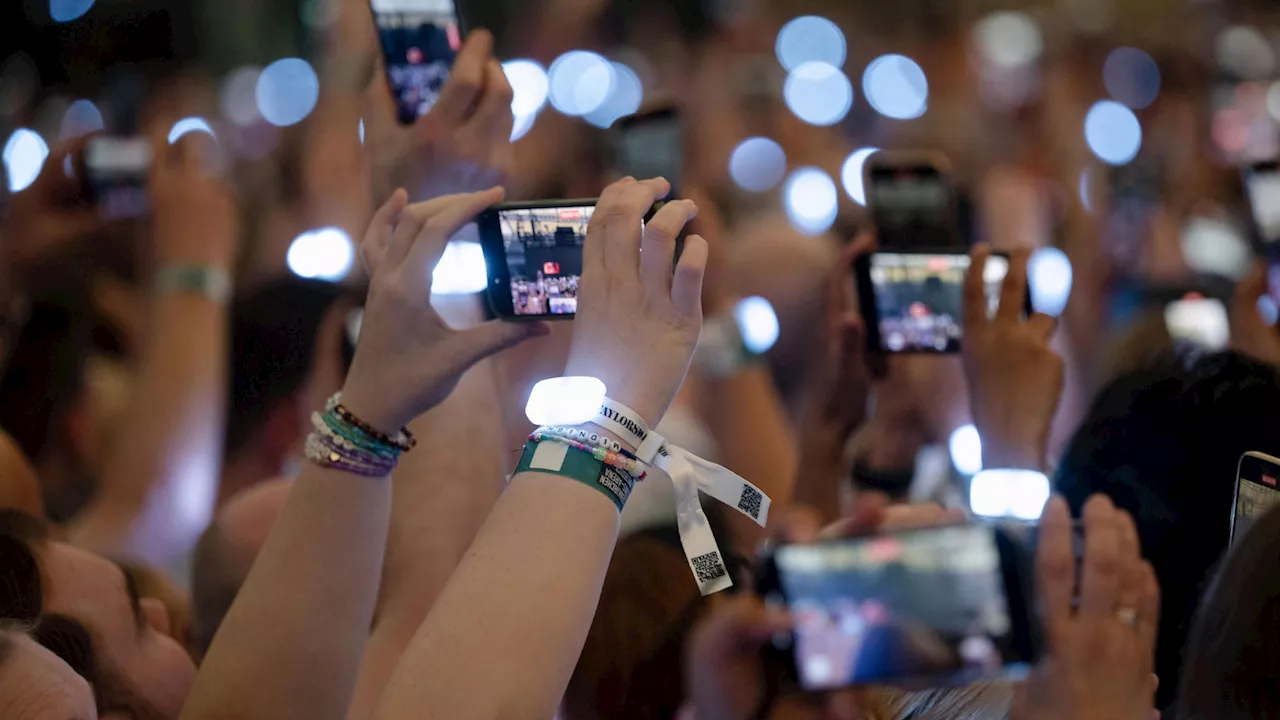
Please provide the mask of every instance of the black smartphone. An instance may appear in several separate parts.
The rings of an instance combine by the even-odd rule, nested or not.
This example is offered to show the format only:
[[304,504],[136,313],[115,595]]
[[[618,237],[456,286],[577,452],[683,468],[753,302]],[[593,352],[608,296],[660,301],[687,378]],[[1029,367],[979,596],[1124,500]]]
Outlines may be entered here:
[[1280,459],[1260,452],[1251,452],[1241,455],[1238,467],[1231,525],[1230,540],[1233,543],[1267,510],[1280,502]]
[[787,608],[795,622],[793,632],[776,637],[765,650],[766,662],[782,675],[784,687],[809,691],[822,691],[864,684],[888,684],[910,688],[965,684],[984,678],[1016,679],[1025,676],[1040,654],[1041,634],[1034,618],[1031,554],[1013,536],[993,525],[952,525],[806,545],[779,545],[761,560],[757,590],[767,604]]
[[965,249],[964,239],[959,231],[959,218],[954,188],[946,158],[938,153],[909,153],[877,152],[870,157],[864,167],[864,184],[867,201],[878,236],[878,245],[881,249],[909,251],[921,248],[944,249]]
[[388,82],[396,103],[397,119],[404,124],[411,124],[420,116],[426,114],[436,102],[449,75],[456,55],[461,46],[463,32],[454,0],[370,0],[383,54]]
[[487,296],[496,316],[509,320],[570,319],[576,314],[578,288],[583,266],[582,251],[590,219],[597,203],[595,199],[501,204],[480,213],[477,223],[488,274]]
[[139,136],[123,137],[98,136],[89,139],[85,147],[84,156],[85,183],[89,194],[103,216],[110,220],[130,219],[144,216],[148,210],[147,178],[154,153],[147,138]]
[[[963,285],[971,261],[968,254],[952,251],[919,251],[915,252],[876,252],[859,256],[855,262],[854,271],[863,315],[866,322],[868,349],[880,353],[955,353],[960,351],[963,332]],[[990,255],[983,275],[989,315],[998,309],[1001,287],[1009,268],[1008,255],[998,253]],[[1023,313],[1032,313],[1029,291],[1024,301]]]
[[671,197],[677,197],[683,169],[684,127],[678,111],[671,106],[619,119],[615,125],[615,170],[620,177],[631,176],[638,179],[662,177],[669,181],[672,187]]
[[1156,210],[1166,195],[1166,181],[1163,163],[1156,159],[1144,156],[1124,165],[1110,166],[1107,171],[1108,193],[1108,213],[1104,230],[1107,240],[1105,246],[1113,262],[1122,267],[1132,267],[1140,261]]

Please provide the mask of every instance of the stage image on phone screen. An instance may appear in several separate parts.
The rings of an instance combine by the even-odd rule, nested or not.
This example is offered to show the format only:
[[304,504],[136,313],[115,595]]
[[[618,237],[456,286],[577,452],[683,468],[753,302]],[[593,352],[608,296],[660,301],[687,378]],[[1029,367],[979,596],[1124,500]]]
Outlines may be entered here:
[[1232,529],[1232,538],[1238,538],[1242,536],[1261,514],[1280,502],[1280,490],[1277,486],[1277,477],[1264,472],[1260,476],[1261,483],[1242,479],[1238,485],[1234,523]]
[[818,690],[899,678],[973,678],[996,674],[1016,656],[1012,642],[1014,631],[1005,593],[1000,554],[992,529],[984,526],[954,526],[839,543],[780,546],[776,553],[778,577],[795,623],[793,647],[801,687]]
[[[870,275],[875,296],[879,334],[883,348],[891,352],[955,352],[959,350],[962,334],[963,284],[970,262],[969,256],[957,254],[918,254],[876,253],[871,256]],[[1008,260],[1000,256],[990,256],[984,274],[989,315],[998,307],[1000,286],[1008,270]]]
[[567,315],[576,313],[579,282],[582,270],[582,248],[594,206],[504,209],[497,214],[505,252],[514,314],[522,316]]
[[152,151],[149,141],[143,137],[114,138],[110,137],[95,137],[87,144],[85,152],[85,165],[88,184],[100,212],[106,220],[137,218],[146,214],[149,204],[149,197],[146,183],[152,159]]
[[455,57],[462,44],[454,0],[371,0],[384,57],[387,75],[397,106],[397,115],[401,122],[408,123],[428,112],[435,103],[447,79]]

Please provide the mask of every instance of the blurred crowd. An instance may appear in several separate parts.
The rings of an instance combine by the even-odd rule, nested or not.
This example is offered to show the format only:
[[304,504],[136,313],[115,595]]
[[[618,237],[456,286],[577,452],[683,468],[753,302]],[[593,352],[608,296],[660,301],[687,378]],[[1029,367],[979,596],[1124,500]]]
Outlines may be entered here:
[[[433,71],[425,93],[396,97],[368,0],[179,4],[31,0],[0,10],[0,138],[0,717],[13,720],[220,718],[698,718],[1127,720],[1280,717],[1280,511],[1264,508],[1232,537],[1238,463],[1245,452],[1280,456],[1280,436],[1267,418],[1280,404],[1280,278],[1271,284],[1263,246],[1280,197],[1248,185],[1248,169],[1280,156],[1280,16],[1261,0],[826,3],[582,0],[457,4],[463,31],[447,81]],[[1013,664],[1004,644],[956,631],[974,677],[922,683],[889,667],[827,669],[776,663],[787,636],[849,665],[903,606],[944,618],[948,570],[909,597],[831,597],[786,608],[757,592],[771,548],[884,538],[958,524],[1006,529],[1027,552],[1026,595],[1008,584],[1010,607],[1026,605],[1039,650]],[[956,224],[974,253],[935,354],[874,353],[852,266],[878,246],[861,169],[878,150],[934,150],[947,158],[961,207]],[[572,321],[512,322],[493,315],[474,240],[476,215],[500,202],[599,198],[582,247],[582,276],[530,279],[510,293],[517,308],[574,308]],[[622,177],[613,126],[623,115],[671,107],[683,122],[678,178]],[[540,380],[597,377],[626,417],[535,430],[530,393]],[[1053,497],[1011,521],[974,513],[971,479],[985,469],[1017,469],[1049,478]],[[258,25],[296,28],[293,53],[234,52]],[[699,507],[693,477],[733,478],[743,499]],[[998,284],[982,275],[992,251],[1009,257]],[[569,461],[594,464],[599,484],[569,476]],[[805,673],[851,680],[804,692]],[[745,352],[723,358],[725,327]]]

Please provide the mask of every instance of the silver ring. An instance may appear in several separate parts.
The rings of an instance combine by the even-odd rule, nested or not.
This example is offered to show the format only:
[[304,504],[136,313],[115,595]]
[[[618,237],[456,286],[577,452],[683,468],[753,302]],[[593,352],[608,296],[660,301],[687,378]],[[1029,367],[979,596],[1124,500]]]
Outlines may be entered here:
[[1131,629],[1136,629],[1138,618],[1137,612],[1134,608],[1123,607],[1116,610],[1116,618],[1123,624]]

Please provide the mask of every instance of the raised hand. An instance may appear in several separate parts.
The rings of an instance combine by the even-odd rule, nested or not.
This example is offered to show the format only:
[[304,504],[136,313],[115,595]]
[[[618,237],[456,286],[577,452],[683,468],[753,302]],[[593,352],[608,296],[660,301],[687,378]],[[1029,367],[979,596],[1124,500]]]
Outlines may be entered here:
[[85,146],[86,138],[77,138],[53,149],[34,183],[24,190],[11,196],[9,219],[0,228],[0,267],[18,280],[34,265],[65,250],[75,241],[99,232],[105,224],[95,208],[83,197],[81,182],[64,171],[64,162],[70,157],[72,166]]
[[1267,325],[1258,309],[1258,302],[1268,291],[1268,266],[1259,261],[1242,280],[1238,282],[1233,295],[1231,307],[1231,344],[1233,349],[1261,361],[1274,365],[1280,365],[1280,332],[1275,328]]
[[983,275],[990,249],[981,245],[973,251],[971,264],[965,280],[963,357],[973,419],[983,439],[983,467],[1037,469],[1043,466],[1053,416],[1063,390],[1065,369],[1063,359],[1049,346],[1056,320],[1038,312],[1023,320],[1022,315],[1027,288],[1027,250],[1013,252],[1001,291],[999,306],[994,318],[988,318]]
[[641,221],[652,206],[669,192],[670,186],[664,179],[637,181],[627,177],[605,188],[592,217],[585,240],[579,303],[566,375],[594,376],[603,381],[611,398],[636,410],[651,428],[662,418],[683,380],[700,333],[702,280],[708,257],[708,244],[698,235],[688,236],[679,262],[672,273],[676,237],[698,210],[688,199],[669,202],[646,224]]
[[354,414],[386,432],[393,432],[444,399],[464,371],[479,360],[529,338],[546,334],[549,329],[545,324],[491,322],[462,331],[451,329],[430,304],[432,270],[440,259],[449,238],[480,211],[502,199],[504,191],[497,187],[478,193],[446,196],[409,206],[404,190],[399,190],[376,212],[361,249],[371,280],[358,346],[343,392],[343,402]]
[[152,201],[153,223],[153,260],[157,267],[173,265],[214,267],[229,271],[234,263],[239,239],[239,214],[231,189],[211,170],[213,153],[218,152],[214,140],[202,133],[189,133],[172,146],[166,148],[166,140],[157,134],[153,143],[158,149],[148,179]]
[[[1159,589],[1152,567],[1141,558],[1136,529],[1128,514],[1115,508],[1107,497],[1093,496],[1084,507],[1085,548],[1078,589],[1070,513],[1063,498],[1055,497],[1049,502],[1042,517],[1036,563],[1040,605],[1049,649],[1046,658],[1016,695],[1011,717],[1017,720],[1145,720],[1159,715],[1152,709],[1157,680],[1153,674],[1155,641],[1159,622]],[[1073,608],[1073,598],[1078,594],[1078,607]]]
[[478,191],[503,183],[510,172],[514,158],[510,139],[514,120],[511,108],[513,91],[498,60],[493,55],[493,37],[483,29],[470,32],[456,59],[448,79],[431,111],[409,126],[400,126],[395,117],[395,102],[380,71],[373,87],[372,142],[376,172],[408,188],[414,200],[423,200],[451,193]]

